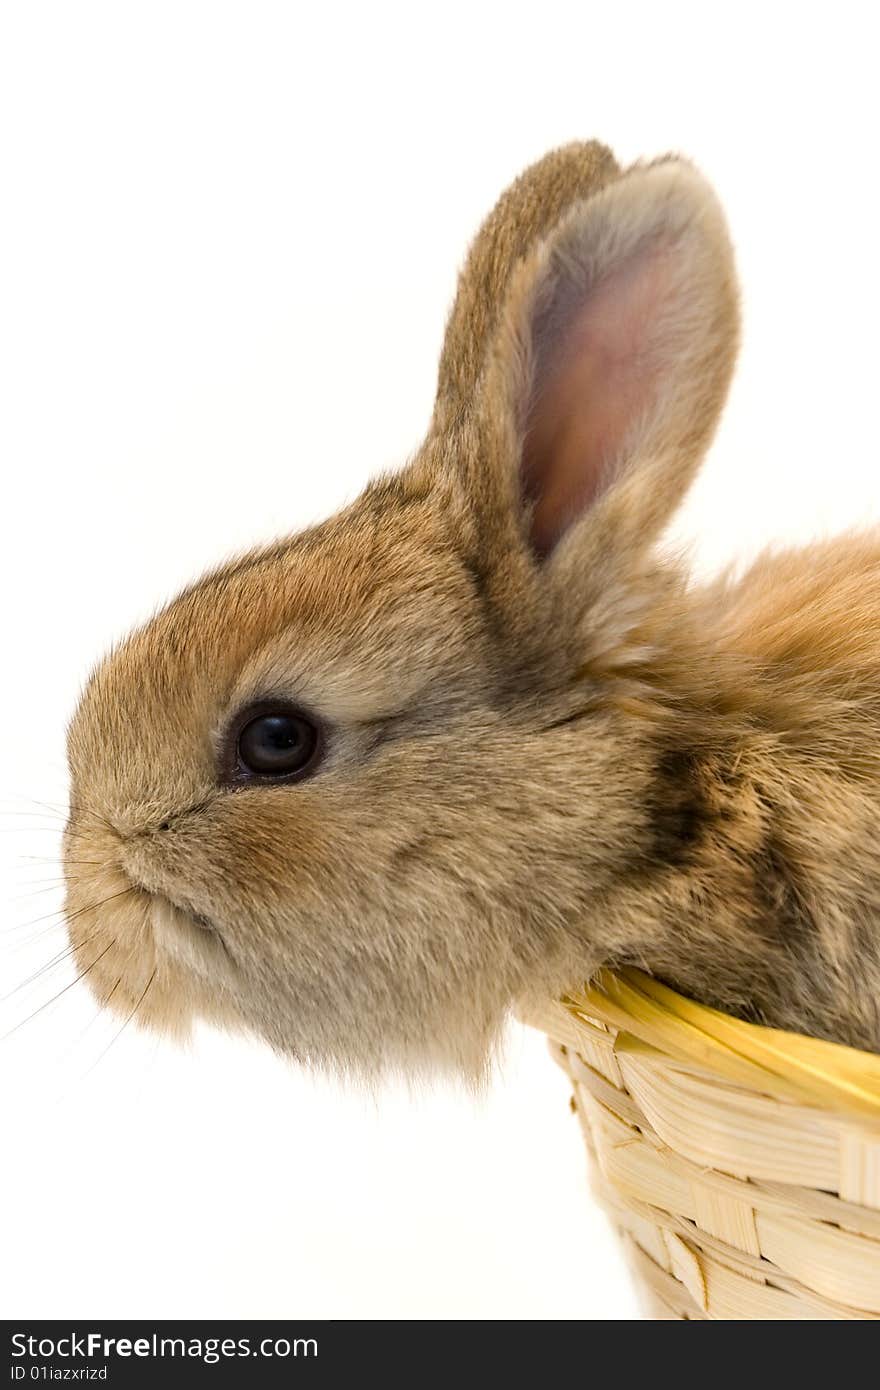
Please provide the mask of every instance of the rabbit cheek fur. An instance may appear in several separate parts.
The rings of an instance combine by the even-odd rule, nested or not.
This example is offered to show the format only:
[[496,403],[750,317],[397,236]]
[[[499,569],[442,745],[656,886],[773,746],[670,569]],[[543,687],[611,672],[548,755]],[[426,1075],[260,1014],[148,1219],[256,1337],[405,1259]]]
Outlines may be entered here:
[[[603,147],[579,144],[547,155],[506,192],[473,243],[448,325],[433,421],[423,447],[403,473],[374,482],[356,503],[318,528],[237,561],[194,585],[107,659],[94,674],[70,729],[69,928],[80,967],[98,997],[123,1017],[182,1033],[195,1016],[257,1033],[286,1054],[341,1071],[456,1069],[478,1075],[507,1012],[530,995],[575,986],[601,964],[637,963],[696,997],[741,1015],[867,1047],[880,1047],[878,935],[872,921],[880,898],[878,724],[880,548],[871,536],[764,559],[741,580],[695,589],[655,544],[700,463],[723,404],[737,345],[737,287],[724,222],[713,194],[690,166],[674,158],[621,172]],[[327,735],[315,775],[295,785],[224,787],[217,778],[219,751],[237,712],[264,698],[285,698],[318,715]]]

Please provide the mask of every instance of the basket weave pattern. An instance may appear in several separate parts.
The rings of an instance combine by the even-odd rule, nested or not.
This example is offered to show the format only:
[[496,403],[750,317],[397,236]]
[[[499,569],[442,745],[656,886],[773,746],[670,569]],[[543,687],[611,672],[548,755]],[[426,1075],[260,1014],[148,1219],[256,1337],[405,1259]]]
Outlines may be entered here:
[[[880,1087],[874,1090],[880,1059],[729,1020],[654,985],[630,971],[627,979],[606,976],[607,992],[600,985],[528,1019],[550,1034],[554,1054],[571,1079],[575,1109],[587,1140],[593,1189],[623,1239],[650,1316],[667,1319],[875,1319],[880,1316]],[[771,1070],[755,1065],[752,1040],[770,1056]],[[721,1026],[724,1044],[702,1032],[702,1021]],[[678,1004],[689,1011],[686,1022],[674,1014]]]

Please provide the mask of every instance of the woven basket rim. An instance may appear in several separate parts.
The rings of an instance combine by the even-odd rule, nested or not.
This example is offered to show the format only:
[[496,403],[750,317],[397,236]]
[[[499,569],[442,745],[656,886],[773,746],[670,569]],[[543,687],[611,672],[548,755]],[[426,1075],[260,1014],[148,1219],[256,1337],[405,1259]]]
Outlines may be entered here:
[[675,1060],[782,1099],[874,1119],[880,1126],[880,1056],[839,1044],[741,1021],[710,1007],[696,1003],[640,971],[628,968],[602,971],[579,993],[570,993],[562,1001],[567,1010],[583,1023],[597,1018],[617,1030],[616,1050],[637,1052],[658,1051]]

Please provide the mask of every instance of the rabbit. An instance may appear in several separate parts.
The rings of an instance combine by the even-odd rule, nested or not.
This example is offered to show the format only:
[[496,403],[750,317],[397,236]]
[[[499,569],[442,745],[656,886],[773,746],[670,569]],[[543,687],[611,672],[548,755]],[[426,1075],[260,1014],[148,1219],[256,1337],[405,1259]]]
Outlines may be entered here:
[[257,1036],[288,1058],[341,1075],[484,1075],[509,1014],[582,985],[599,967],[637,966],[694,998],[747,1019],[876,1051],[880,1033],[880,538],[869,533],[763,557],[743,576],[696,586],[660,540],[713,438],[735,363],[739,330],[737,275],[725,220],[713,190],[690,163],[673,155],[623,169],[600,143],[575,143],[546,154],[505,191],[469,249],[446,330],[434,409],[425,442],[401,472],[372,480],[358,500],[325,522],[207,573],[119,646],[94,670],[69,728],[68,925],[79,969],[99,1000],[120,1017],[183,1038],[197,1018]]

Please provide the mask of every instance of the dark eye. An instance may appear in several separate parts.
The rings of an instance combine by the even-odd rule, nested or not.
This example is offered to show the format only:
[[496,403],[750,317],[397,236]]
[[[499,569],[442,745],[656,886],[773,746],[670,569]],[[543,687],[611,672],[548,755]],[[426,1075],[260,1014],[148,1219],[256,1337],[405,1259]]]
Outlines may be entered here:
[[246,712],[237,722],[237,734],[230,773],[233,781],[262,780],[292,780],[302,777],[316,766],[319,760],[321,739],[317,725],[300,711],[282,705],[261,707]]

